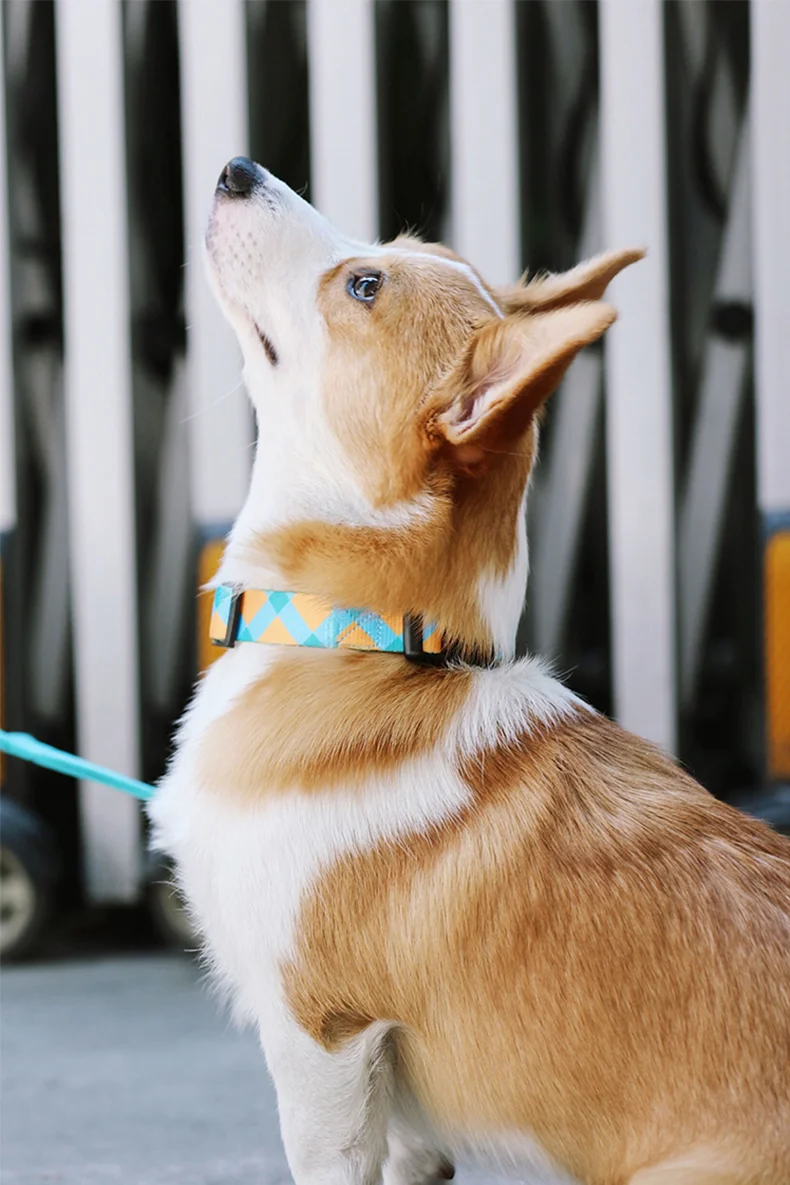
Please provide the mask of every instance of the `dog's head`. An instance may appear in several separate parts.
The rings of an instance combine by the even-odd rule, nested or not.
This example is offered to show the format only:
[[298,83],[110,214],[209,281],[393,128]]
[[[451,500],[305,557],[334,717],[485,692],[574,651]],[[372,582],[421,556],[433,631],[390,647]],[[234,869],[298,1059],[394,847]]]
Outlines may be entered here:
[[210,271],[218,298],[238,335],[245,359],[245,375],[259,423],[259,451],[240,544],[293,587],[382,612],[416,612],[438,620],[449,635],[470,647],[510,649],[527,576],[522,502],[536,447],[536,415],[580,349],[599,338],[616,317],[612,307],[600,301],[608,282],[641,251],[604,254],[563,275],[546,276],[506,289],[492,289],[469,264],[444,247],[405,237],[383,245],[364,245],[345,238],[309,204],[259,166],[240,157],[225,168],[218,186],[207,236]]

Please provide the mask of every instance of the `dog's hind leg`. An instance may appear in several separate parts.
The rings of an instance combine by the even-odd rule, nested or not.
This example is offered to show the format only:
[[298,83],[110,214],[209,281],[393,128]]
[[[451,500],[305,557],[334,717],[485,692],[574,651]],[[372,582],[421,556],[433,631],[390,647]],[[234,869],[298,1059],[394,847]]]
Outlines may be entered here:
[[262,1040],[277,1094],[282,1136],[289,1165],[296,1185],[380,1185],[382,1165],[387,1153],[387,1127],[390,1109],[392,1073],[387,1024],[373,1024],[335,1051],[327,1051],[290,1019],[274,1035],[270,1029]]

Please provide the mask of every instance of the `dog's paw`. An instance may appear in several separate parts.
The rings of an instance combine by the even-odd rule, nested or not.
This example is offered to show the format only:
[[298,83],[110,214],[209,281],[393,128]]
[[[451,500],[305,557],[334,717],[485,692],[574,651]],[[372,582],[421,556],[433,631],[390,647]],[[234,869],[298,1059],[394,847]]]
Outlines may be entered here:
[[383,1168],[383,1185],[442,1185],[455,1177],[455,1166],[441,1154],[423,1149],[408,1149],[400,1148],[392,1151]]

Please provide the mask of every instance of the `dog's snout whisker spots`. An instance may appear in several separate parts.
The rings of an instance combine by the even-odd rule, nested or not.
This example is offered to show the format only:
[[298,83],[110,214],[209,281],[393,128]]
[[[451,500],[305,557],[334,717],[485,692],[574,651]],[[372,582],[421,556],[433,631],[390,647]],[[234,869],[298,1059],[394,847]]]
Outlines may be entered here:
[[277,366],[279,362],[279,356],[270,338],[256,325],[257,333],[266,355],[273,368]]

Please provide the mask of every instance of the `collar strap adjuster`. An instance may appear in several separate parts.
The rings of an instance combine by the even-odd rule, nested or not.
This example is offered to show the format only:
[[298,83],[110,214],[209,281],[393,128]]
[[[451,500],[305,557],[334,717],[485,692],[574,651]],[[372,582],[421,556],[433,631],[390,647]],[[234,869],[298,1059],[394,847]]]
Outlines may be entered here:
[[[232,585],[221,585],[215,591],[214,608],[211,621],[210,638],[214,646],[231,649],[235,646],[241,612],[241,605],[242,589]],[[221,617],[217,610],[223,601],[223,610]]]

